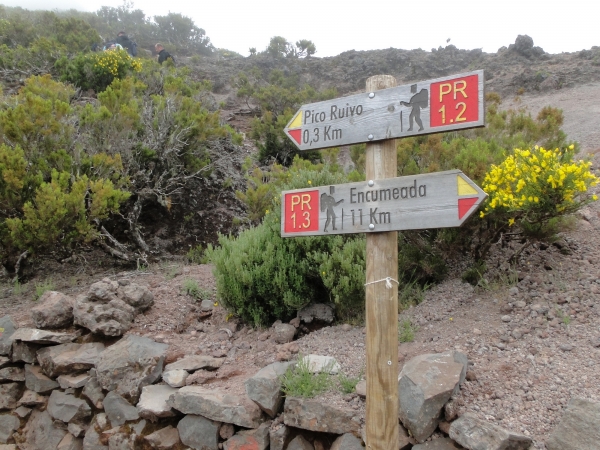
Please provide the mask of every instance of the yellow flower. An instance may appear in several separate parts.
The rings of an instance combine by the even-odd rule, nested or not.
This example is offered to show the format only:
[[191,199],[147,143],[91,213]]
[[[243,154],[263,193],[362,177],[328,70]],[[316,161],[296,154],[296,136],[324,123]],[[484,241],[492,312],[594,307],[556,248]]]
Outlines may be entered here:
[[572,143],[571,146],[570,144],[568,148],[571,150],[575,149],[574,148],[574,146]]
[[480,218],[484,218],[485,216],[485,214],[482,210],[480,213]]
[[308,184],[311,185],[312,184],[311,180],[308,180]]
[[265,212],[265,214],[269,214],[269,210],[267,209]]
[[593,196],[592,194],[592,198],[594,201],[598,200],[598,196],[594,194]]
[[508,221],[508,225],[511,226],[515,223],[515,219],[514,218],[510,218]]

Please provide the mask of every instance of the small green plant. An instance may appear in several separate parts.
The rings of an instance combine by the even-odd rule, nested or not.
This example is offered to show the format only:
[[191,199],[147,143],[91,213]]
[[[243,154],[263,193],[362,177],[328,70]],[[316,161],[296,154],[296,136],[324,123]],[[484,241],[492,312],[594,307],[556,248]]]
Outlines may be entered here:
[[186,254],[186,257],[189,263],[194,264],[205,264],[208,262],[208,258],[205,256],[204,249],[201,245],[199,245],[190,248]]
[[477,286],[483,283],[484,278],[483,276],[486,270],[487,270],[486,266],[484,262],[477,262],[465,271],[461,276],[462,281],[466,282],[474,286]]
[[26,292],[26,287],[17,280],[13,283],[13,287],[12,292],[14,295],[20,295]]
[[201,288],[196,280],[190,278],[186,278],[183,283],[183,289],[184,293],[192,297],[196,300],[202,301],[205,300],[209,300],[211,297],[211,293],[209,290]]
[[355,392],[356,386],[362,378],[362,374],[357,377],[350,377],[346,376],[343,372],[339,372],[337,379],[339,386],[340,391],[345,394],[349,394]]
[[398,328],[398,334],[399,342],[405,343],[414,341],[414,336],[416,329],[411,323],[410,319],[405,319],[399,323]]
[[561,309],[557,308],[556,309],[556,314],[561,321],[567,326],[571,323],[571,317],[567,314],[564,313]]
[[313,374],[307,361],[300,355],[297,363],[294,367],[290,366],[288,369],[280,378],[283,393],[288,397],[302,397],[311,398],[328,390],[331,386],[331,376],[326,369],[319,373]]
[[50,278],[38,283],[35,283],[35,301],[39,300],[39,299],[46,291],[50,291],[55,289],[55,284]]
[[409,281],[405,283],[400,285],[399,290],[398,296],[399,304],[399,309],[403,309],[411,305],[417,305],[421,303],[424,299],[425,291],[429,288],[430,284],[421,285],[415,277]]
[[170,280],[176,277],[182,273],[181,267],[179,265],[175,265],[167,268],[168,269],[166,274],[165,275],[165,279]]

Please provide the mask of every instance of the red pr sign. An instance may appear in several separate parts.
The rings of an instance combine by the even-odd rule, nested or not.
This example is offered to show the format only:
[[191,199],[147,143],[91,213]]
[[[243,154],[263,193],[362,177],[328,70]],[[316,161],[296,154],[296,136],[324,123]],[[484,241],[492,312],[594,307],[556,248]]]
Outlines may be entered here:
[[477,122],[479,118],[478,83],[478,75],[472,75],[464,77],[448,80],[431,84],[431,99],[430,126],[433,127],[472,122]]
[[284,195],[284,229],[286,233],[302,232],[307,231],[315,231],[319,230],[319,190],[314,190],[295,193],[289,193]]

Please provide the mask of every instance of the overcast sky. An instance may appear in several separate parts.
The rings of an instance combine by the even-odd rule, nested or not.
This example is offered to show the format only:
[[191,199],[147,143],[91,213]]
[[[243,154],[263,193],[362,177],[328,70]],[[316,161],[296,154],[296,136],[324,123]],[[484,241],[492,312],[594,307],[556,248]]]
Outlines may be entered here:
[[[333,56],[348,50],[366,50],[390,48],[430,50],[446,44],[447,39],[458,48],[465,49],[479,48],[491,53],[514,42],[518,34],[527,34],[533,38],[535,44],[550,53],[572,52],[600,45],[598,26],[600,11],[598,0],[572,0],[568,2],[521,0],[479,1],[471,0],[371,1],[307,0],[298,1],[264,0],[195,0],[134,0],[134,8],[142,10],[149,16],[180,13],[193,19],[198,26],[204,29],[215,47],[229,49],[246,56],[251,46],[264,51],[272,36],[282,36],[292,43],[304,38],[316,43],[317,57]],[[86,11],[96,11],[102,6],[122,6],[122,0],[0,0],[0,4],[31,9],[76,9]]]

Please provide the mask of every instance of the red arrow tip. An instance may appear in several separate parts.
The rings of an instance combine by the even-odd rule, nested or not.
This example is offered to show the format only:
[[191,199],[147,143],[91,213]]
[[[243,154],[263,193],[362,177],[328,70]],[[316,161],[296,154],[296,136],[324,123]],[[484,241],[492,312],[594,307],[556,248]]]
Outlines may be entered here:
[[300,145],[301,143],[301,137],[302,129],[296,129],[292,130],[289,130],[288,132],[291,137]]
[[477,197],[473,197],[475,198],[464,198],[458,199],[458,211],[459,219],[462,219],[470,210],[477,201],[479,198]]

